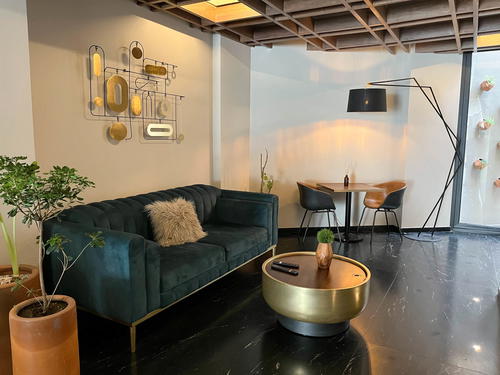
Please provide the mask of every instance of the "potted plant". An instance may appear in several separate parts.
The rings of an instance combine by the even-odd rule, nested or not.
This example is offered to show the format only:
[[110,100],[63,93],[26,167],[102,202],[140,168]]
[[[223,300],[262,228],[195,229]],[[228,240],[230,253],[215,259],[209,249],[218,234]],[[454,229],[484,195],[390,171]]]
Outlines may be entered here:
[[15,290],[18,282],[22,282],[25,287],[35,291],[39,288],[38,276],[38,268],[27,265],[20,265],[18,261],[18,254],[16,244],[16,224],[15,217],[12,218],[12,231],[8,230],[6,220],[0,213],[0,229],[10,261],[10,265],[0,265],[0,374],[8,375],[12,374],[9,322],[8,316],[11,307],[31,297],[23,290]]
[[266,151],[265,160],[263,160],[263,156],[264,155],[260,154],[260,172],[261,178],[260,187],[260,191],[262,194],[265,190],[268,193],[270,193],[274,185],[274,181],[272,177],[267,174],[265,170],[266,169],[269,157],[269,154],[266,148]]
[[473,162],[473,165],[475,169],[482,169],[486,167],[487,165],[487,161],[481,158],[479,158]]
[[[47,173],[42,173],[37,162],[26,162],[26,157],[20,156],[14,157],[0,156],[0,197],[6,205],[12,207],[7,216],[14,217],[18,214],[22,217],[22,222],[28,226],[35,225],[38,232],[37,241],[40,294],[16,305],[9,312],[10,335],[14,374],[32,374],[35,370],[37,375],[56,374],[79,374],[79,360],[75,301],[70,297],[55,294],[64,273],[71,269],[82,253],[89,247],[100,247],[104,245],[100,232],[87,234],[90,239],[73,260],[64,250],[69,245],[69,241],[61,235],[55,234],[44,240],[43,222],[57,217],[64,208],[82,201],[80,194],[84,189],[95,186],[88,178],[80,176],[74,168],[55,166]],[[45,287],[42,267],[44,257],[54,252],[61,264],[61,273],[53,292],[49,295]],[[16,290],[22,289],[29,293],[33,292],[19,280],[16,284]]]
[[489,91],[495,86],[495,82],[493,78],[491,77],[490,77],[485,80],[481,82],[480,87],[482,91]]
[[329,269],[333,258],[333,253],[332,244],[334,240],[334,236],[333,232],[329,229],[322,229],[317,233],[317,237],[318,243],[316,251],[316,259],[318,264],[318,268],[323,269]]
[[486,130],[490,128],[491,126],[495,125],[495,123],[494,119],[490,118],[486,118],[479,122],[478,121],[477,127],[481,130]]

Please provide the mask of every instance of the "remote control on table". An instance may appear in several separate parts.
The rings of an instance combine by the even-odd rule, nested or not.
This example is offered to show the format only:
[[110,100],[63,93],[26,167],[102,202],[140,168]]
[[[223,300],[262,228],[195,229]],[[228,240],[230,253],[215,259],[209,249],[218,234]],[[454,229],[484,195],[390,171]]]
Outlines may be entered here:
[[299,269],[299,265],[297,264],[284,262],[282,261],[273,261],[273,264],[281,266],[288,268]]
[[293,269],[286,268],[282,266],[273,264],[272,263],[271,268],[274,270],[296,276],[298,275],[298,271],[297,271]]

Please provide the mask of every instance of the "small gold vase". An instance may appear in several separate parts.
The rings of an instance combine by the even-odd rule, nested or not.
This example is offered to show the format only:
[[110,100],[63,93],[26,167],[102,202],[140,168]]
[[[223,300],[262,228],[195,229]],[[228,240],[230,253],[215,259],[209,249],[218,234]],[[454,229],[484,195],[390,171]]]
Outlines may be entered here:
[[323,269],[329,269],[333,258],[333,254],[332,245],[331,243],[318,243],[318,245],[316,251],[316,259],[318,264],[318,268]]

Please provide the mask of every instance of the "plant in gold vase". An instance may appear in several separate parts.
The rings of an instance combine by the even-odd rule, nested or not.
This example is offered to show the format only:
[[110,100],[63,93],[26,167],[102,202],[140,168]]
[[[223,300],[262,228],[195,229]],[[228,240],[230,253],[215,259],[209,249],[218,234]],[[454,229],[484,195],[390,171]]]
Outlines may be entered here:
[[[31,294],[33,298],[17,304],[9,312],[10,336],[14,374],[26,374],[36,368],[37,375],[74,374],[79,373],[79,361],[75,302],[71,297],[55,294],[63,275],[69,271],[85,250],[91,247],[102,247],[104,243],[100,232],[88,233],[89,241],[81,247],[74,259],[65,252],[71,244],[62,234],[53,233],[49,236],[43,236],[43,222],[56,218],[66,207],[79,203],[82,199],[79,194],[85,189],[95,185],[87,178],[79,175],[74,168],[55,166],[44,174],[37,162],[27,162],[24,156],[0,156],[0,199],[6,205],[11,207],[7,214],[10,217],[21,216],[23,223],[29,226],[34,225],[38,231],[37,242],[40,294],[36,294],[20,279],[14,284],[13,291],[23,291]],[[45,286],[42,266],[44,258],[52,252],[61,263],[61,273],[52,291],[48,293]],[[7,234],[6,241],[13,244],[13,236]],[[60,366],[64,362],[64,373]],[[14,245],[8,245],[12,251]]]
[[329,269],[333,258],[333,253],[332,244],[334,240],[334,236],[333,232],[329,229],[322,229],[317,233],[317,237],[318,243],[316,251],[316,259],[318,264],[318,268],[323,269]]

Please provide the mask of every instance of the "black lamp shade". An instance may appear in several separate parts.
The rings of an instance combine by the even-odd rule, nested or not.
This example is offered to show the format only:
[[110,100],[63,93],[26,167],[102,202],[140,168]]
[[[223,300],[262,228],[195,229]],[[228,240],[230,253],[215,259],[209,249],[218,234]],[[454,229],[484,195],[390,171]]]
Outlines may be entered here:
[[350,89],[349,96],[347,112],[387,112],[386,97],[386,90],[379,88],[365,88],[361,89]]

